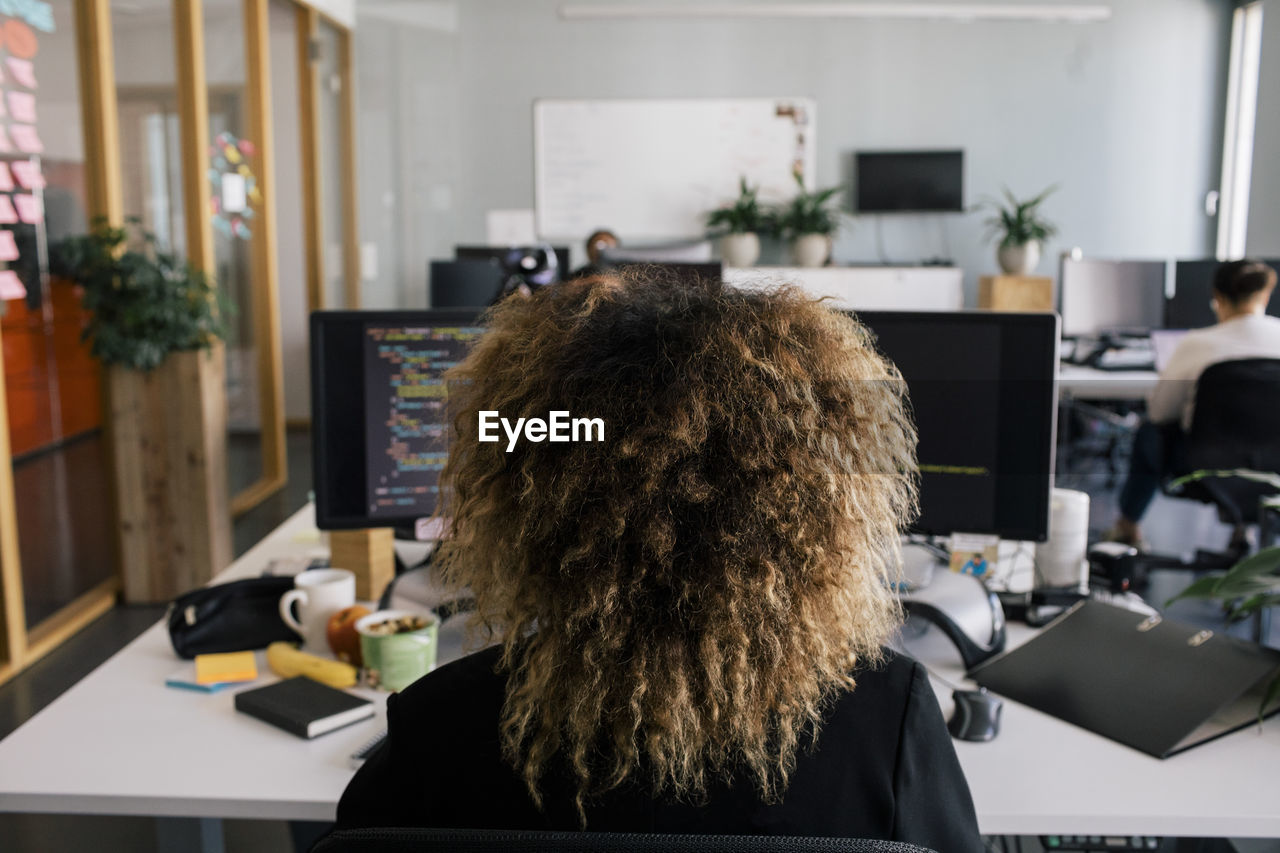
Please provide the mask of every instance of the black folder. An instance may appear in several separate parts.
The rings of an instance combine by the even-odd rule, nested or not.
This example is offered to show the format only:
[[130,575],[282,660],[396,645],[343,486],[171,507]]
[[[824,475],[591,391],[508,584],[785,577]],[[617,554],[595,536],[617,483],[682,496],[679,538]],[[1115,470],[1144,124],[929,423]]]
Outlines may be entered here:
[[[1269,683],[1280,673],[1280,652],[1215,632],[1094,601],[1081,602],[1029,641],[976,667],[969,674],[980,686],[1161,759],[1255,722]],[[1280,696],[1266,713],[1280,709]]]

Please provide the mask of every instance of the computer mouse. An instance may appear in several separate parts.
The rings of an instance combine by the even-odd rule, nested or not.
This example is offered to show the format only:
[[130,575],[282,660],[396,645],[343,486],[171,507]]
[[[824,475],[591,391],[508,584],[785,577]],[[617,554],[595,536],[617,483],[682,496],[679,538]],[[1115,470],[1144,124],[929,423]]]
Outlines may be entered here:
[[953,737],[962,740],[980,742],[991,741],[998,735],[1003,705],[1002,700],[988,692],[984,687],[978,690],[954,690],[953,695],[955,709],[947,724],[948,729]]

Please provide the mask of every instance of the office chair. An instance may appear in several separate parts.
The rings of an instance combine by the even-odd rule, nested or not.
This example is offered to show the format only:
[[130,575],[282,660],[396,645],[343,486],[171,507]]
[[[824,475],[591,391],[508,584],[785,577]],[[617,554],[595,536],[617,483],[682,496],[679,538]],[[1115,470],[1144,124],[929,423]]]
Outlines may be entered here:
[[731,835],[683,835],[671,834],[410,828],[369,828],[337,831],[320,840],[312,849],[312,853],[425,853],[429,851],[464,851],[468,853],[483,853],[576,851],[586,853],[712,853],[933,853],[925,848],[893,841],[814,837]]
[[[1190,471],[1240,469],[1280,473],[1280,359],[1253,358],[1217,363],[1205,369],[1197,383],[1193,421],[1189,435],[1187,460]],[[1198,550],[1191,560],[1165,555],[1141,553],[1124,545],[1108,549],[1097,545],[1090,554],[1091,563],[1101,566],[1113,589],[1142,588],[1152,569],[1226,570],[1247,555],[1249,549],[1245,529],[1263,521],[1260,512],[1261,499],[1275,493],[1275,487],[1235,477],[1212,477],[1189,483],[1175,490],[1166,485],[1163,491],[1173,497],[1193,499],[1215,506],[1221,521],[1234,527],[1232,539],[1226,551]]]
[[[1194,414],[1189,437],[1188,462],[1191,470],[1244,469],[1280,473],[1280,359],[1254,358],[1217,363],[1206,368],[1198,381]],[[1190,498],[1214,505],[1221,521],[1234,526],[1238,534],[1233,538],[1233,548],[1243,548],[1242,528],[1259,522],[1259,503],[1262,498],[1275,493],[1274,487],[1233,477],[1204,479],[1186,485],[1172,496]]]

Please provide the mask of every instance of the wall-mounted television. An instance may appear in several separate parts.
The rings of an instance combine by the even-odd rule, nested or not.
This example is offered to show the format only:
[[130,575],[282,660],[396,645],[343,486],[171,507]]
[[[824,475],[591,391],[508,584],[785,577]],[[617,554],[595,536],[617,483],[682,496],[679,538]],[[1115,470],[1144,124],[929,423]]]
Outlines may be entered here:
[[854,186],[855,213],[957,212],[964,211],[963,188],[963,150],[935,150],[931,151],[901,151],[859,152],[855,154]]

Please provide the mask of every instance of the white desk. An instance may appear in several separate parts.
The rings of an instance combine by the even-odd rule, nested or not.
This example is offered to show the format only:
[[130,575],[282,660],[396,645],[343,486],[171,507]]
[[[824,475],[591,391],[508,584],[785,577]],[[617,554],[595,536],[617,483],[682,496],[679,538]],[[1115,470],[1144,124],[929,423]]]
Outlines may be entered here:
[[[0,811],[69,813],[74,812],[195,817],[333,820],[337,800],[352,774],[347,759],[352,751],[379,731],[385,720],[381,700],[377,717],[310,742],[302,740],[233,710],[233,688],[212,695],[166,687],[163,681],[183,665],[171,649],[165,625],[156,624],[0,743]],[[259,575],[270,559],[326,550],[313,535],[308,545],[294,538],[314,530],[311,507],[302,510],[218,576],[219,581]],[[260,673],[273,677],[260,659]]]
[[[332,820],[338,799],[351,774],[346,756],[382,726],[383,716],[307,743],[234,711],[231,693],[207,695],[164,687],[163,680],[179,666],[163,626],[156,625],[0,743],[0,811]],[[1272,720],[1261,733],[1252,728],[1162,762],[1014,703],[1006,702],[1001,735],[990,744],[955,744],[971,787],[982,831],[987,834],[1102,833],[1280,838],[1280,724]],[[310,508],[296,515],[222,574],[219,580],[258,574],[270,558],[324,550],[294,539],[311,528]],[[946,656],[934,666],[952,680],[960,680],[959,661]],[[950,688],[937,685],[944,712],[950,712]],[[1024,641],[1031,631],[1013,626],[1012,642]]]
[[1158,374],[1154,370],[1106,371],[1086,366],[1061,363],[1058,370],[1058,389],[1060,395],[1083,400],[1144,400],[1158,382]]
[[723,273],[725,283],[748,288],[786,283],[799,285],[815,297],[830,297],[832,306],[847,310],[958,311],[963,308],[963,271],[953,267],[832,267],[814,268],[780,267],[726,268]]

